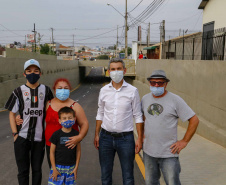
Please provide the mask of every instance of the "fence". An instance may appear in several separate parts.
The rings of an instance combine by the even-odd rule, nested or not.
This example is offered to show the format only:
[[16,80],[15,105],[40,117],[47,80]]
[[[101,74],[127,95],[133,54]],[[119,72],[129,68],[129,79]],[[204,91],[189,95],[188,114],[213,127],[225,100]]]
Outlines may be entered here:
[[162,50],[163,48],[162,57],[164,59],[187,60],[226,60],[225,53],[226,53],[225,48],[225,44],[226,28],[223,28],[215,30],[206,32],[200,32],[183,36],[169,40],[164,43],[163,42]]

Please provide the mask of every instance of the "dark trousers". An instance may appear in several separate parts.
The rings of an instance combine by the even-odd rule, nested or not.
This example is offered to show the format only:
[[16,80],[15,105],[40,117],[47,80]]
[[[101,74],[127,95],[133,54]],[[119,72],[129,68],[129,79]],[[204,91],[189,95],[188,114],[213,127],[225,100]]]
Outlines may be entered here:
[[45,148],[45,143],[43,140],[42,142],[30,141],[19,136],[18,137],[14,143],[14,149],[16,161],[18,169],[18,179],[19,185],[29,185],[29,174],[30,166],[31,164],[32,174],[32,185],[41,185],[42,175],[42,165],[44,156]]
[[99,157],[101,169],[101,175],[102,185],[112,185],[112,176],[114,161],[115,153],[117,153],[120,161],[122,171],[123,181],[123,185],[134,185],[134,166],[135,150],[135,146],[134,137],[133,133],[120,137],[114,137],[105,133],[101,131],[100,135],[99,144]]

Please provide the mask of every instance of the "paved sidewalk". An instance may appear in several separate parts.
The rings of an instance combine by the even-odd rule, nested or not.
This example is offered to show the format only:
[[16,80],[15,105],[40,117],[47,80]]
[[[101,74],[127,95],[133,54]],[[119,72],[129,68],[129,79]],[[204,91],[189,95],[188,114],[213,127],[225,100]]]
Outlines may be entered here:
[[[181,176],[181,181],[182,185],[226,185],[226,148],[225,148],[210,141],[196,134],[195,134],[190,142],[186,148],[181,152],[180,157],[181,169],[182,167]],[[184,136],[186,129],[182,128],[183,127],[178,126],[178,139],[180,139]]]

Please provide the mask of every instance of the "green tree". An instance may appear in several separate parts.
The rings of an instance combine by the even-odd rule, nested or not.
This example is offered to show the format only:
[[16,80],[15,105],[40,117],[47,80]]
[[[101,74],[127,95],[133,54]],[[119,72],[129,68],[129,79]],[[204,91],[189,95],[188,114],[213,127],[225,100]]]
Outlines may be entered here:
[[109,46],[108,49],[110,50],[114,50],[114,46]]
[[[127,51],[128,55],[132,54],[132,48],[130,47],[128,47]],[[119,52],[121,53],[125,53],[125,49],[124,49]]]
[[43,44],[45,45],[40,45],[41,48],[40,51],[41,54],[47,54],[48,56],[50,49],[50,48],[48,44]]
[[81,53],[81,50],[78,50],[78,53]]
[[96,58],[98,59],[109,59],[108,55],[101,55]]

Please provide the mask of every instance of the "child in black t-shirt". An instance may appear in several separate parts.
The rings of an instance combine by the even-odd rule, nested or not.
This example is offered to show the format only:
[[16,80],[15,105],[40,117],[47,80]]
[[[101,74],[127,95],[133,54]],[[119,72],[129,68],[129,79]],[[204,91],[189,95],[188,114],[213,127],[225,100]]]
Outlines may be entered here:
[[74,124],[76,119],[74,110],[68,107],[65,107],[60,109],[58,113],[59,117],[59,121],[62,126],[62,128],[53,133],[52,137],[50,139],[51,144],[50,151],[50,159],[52,167],[50,173],[48,184],[49,185],[53,185],[51,184],[58,185],[64,184],[67,185],[74,185],[76,184],[75,180],[77,179],[77,172],[80,159],[81,151],[81,143],[77,144],[77,146],[72,149],[69,148],[65,146],[65,142],[69,140],[69,137],[74,136],[79,134],[76,130],[72,129],[73,124]]

